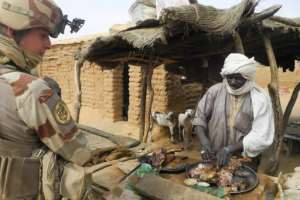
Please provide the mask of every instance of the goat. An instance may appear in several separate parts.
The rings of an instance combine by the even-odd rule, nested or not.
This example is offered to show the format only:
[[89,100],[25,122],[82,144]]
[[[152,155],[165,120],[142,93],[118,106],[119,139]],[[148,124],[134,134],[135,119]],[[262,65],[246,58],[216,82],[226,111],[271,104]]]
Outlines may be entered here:
[[184,149],[188,149],[191,145],[192,133],[192,119],[194,116],[194,110],[192,109],[187,109],[184,113],[180,113],[178,116],[178,126],[179,136],[181,139],[182,142],[183,140]]
[[174,138],[177,125],[175,113],[173,112],[164,113],[156,112],[152,112],[152,117],[157,124],[164,127],[168,127],[170,131],[171,137],[171,142],[174,143],[175,141],[175,139]]

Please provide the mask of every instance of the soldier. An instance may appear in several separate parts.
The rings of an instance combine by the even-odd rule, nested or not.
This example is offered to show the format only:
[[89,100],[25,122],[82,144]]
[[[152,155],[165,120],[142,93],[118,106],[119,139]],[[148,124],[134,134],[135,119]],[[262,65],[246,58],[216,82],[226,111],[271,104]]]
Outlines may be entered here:
[[[86,138],[78,129],[72,118],[66,105],[44,80],[30,75],[30,71],[37,66],[45,52],[51,45],[49,37],[57,37],[59,33],[63,33],[65,25],[70,22],[63,16],[60,8],[51,0],[0,0],[0,113],[0,200],[31,199],[59,199],[59,179],[62,173],[60,167],[56,167],[58,163],[73,163],[80,167],[92,159],[92,153],[87,146]],[[61,162],[51,162],[57,159]],[[81,25],[75,24],[75,28]]]

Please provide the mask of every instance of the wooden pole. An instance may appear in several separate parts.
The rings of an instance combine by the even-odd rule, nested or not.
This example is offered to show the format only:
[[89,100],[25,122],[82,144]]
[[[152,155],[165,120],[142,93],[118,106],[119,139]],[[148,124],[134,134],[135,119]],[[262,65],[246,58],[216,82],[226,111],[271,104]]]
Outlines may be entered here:
[[284,126],[284,130],[285,130],[288,124],[289,118],[295,104],[298,97],[298,95],[300,88],[300,83],[298,83],[294,89],[292,93],[291,97],[286,108],[283,116]]
[[271,76],[271,81],[268,85],[268,89],[270,94],[271,99],[274,113],[275,133],[275,140],[273,146],[275,152],[272,155],[269,161],[270,161],[270,167],[268,167],[266,173],[273,175],[275,174],[278,168],[279,163],[279,159],[282,145],[284,133],[283,126],[283,115],[278,89],[279,89],[278,72],[278,68],[274,52],[270,38],[263,34],[262,35],[266,51],[270,66]]
[[233,35],[234,45],[235,43],[235,48],[237,53],[245,54],[245,51],[242,40],[238,31],[235,31]]
[[149,101],[147,101],[146,111],[146,115],[144,116],[148,117],[146,119],[146,132],[144,133],[145,135],[143,139],[144,144],[145,143],[148,141],[148,137],[152,120],[151,114],[153,101],[154,93],[152,85],[153,66],[152,64],[149,68],[147,79],[147,90],[149,93]]
[[75,98],[74,113],[74,118],[75,122],[79,123],[79,119],[81,106],[81,93],[82,95],[81,88],[81,83],[80,78],[81,72],[81,68],[83,64],[83,60],[81,59],[80,58],[80,53],[81,49],[79,48],[77,53],[76,53],[74,57],[75,61],[74,66],[74,73],[75,89],[75,93],[76,97]]
[[142,69],[142,86],[141,101],[140,114],[139,123],[140,121],[139,138],[140,142],[143,142],[145,126],[145,113],[146,107],[147,89],[147,77],[149,69],[149,66],[143,66]]

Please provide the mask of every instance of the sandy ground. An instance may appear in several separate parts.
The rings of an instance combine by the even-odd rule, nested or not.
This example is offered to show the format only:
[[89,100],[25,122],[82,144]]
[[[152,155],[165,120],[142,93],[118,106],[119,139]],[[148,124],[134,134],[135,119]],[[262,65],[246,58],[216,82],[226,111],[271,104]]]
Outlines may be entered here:
[[81,111],[80,119],[80,123],[83,124],[91,126],[102,130],[107,132],[119,135],[128,136],[133,138],[138,139],[139,135],[139,129],[137,125],[129,123],[126,121],[110,122],[112,121],[104,120],[103,118],[100,111],[93,109],[84,107]]

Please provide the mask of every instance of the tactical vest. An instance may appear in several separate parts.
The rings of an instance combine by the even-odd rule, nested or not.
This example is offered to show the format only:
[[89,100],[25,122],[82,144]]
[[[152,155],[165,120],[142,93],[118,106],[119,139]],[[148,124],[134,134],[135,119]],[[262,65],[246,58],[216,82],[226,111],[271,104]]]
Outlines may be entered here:
[[40,176],[40,172],[41,166],[39,158],[33,156],[35,151],[39,149],[41,145],[39,139],[34,131],[29,129],[19,116],[17,110],[16,102],[13,90],[4,77],[5,74],[13,71],[0,65],[0,133],[0,199],[3,200],[32,199],[37,196],[39,192]]

